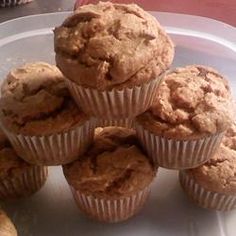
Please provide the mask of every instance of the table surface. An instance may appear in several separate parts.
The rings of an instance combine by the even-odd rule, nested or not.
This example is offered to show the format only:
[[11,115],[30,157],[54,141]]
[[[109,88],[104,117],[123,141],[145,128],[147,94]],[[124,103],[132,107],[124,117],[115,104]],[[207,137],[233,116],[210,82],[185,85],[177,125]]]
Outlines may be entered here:
[[[181,13],[203,16],[219,20],[232,25],[236,27],[236,0],[201,0],[203,1],[195,0],[178,0],[180,1],[172,0],[167,1],[165,0],[109,0],[116,2],[133,2],[137,3],[143,7],[147,10]],[[29,4],[24,5],[12,8],[0,8],[0,22],[16,18],[17,17],[28,15],[45,13],[52,12],[65,11],[72,10],[76,1],[77,1],[77,5],[98,2],[99,0],[35,0]]]
[[[202,16],[218,20],[227,23],[236,27],[236,0],[177,0],[137,0],[102,0],[103,1],[110,1],[120,3],[135,3],[141,6],[146,10],[152,11],[167,12],[178,13],[182,13],[191,15]],[[101,0],[77,0],[77,5],[81,5],[91,3],[97,3]]]
[[35,14],[39,14],[53,12],[68,11],[72,10],[74,6],[75,0],[34,0],[34,1],[28,4],[22,5],[16,7],[6,8],[0,8],[0,22],[2,22],[19,17],[29,15]]

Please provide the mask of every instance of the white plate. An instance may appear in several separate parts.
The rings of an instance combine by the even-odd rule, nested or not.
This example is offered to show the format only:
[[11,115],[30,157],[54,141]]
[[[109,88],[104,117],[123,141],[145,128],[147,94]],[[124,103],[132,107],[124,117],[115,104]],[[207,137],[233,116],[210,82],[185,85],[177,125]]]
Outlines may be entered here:
[[[151,198],[139,215],[126,222],[114,225],[106,225],[89,220],[80,213],[75,204],[61,171],[61,167],[50,168],[50,176],[44,188],[31,198],[6,204],[4,206],[16,224],[19,232],[19,236],[75,236],[79,235],[98,236],[110,235],[115,236],[193,236],[236,236],[236,211],[225,213],[220,213],[199,208],[193,205],[183,194],[178,183],[177,172],[173,171],[160,170],[153,186]],[[235,93],[236,85],[236,29],[225,24],[205,18],[175,14],[152,12],[166,28],[176,44],[176,55],[173,67],[176,66],[194,63],[210,65],[216,68],[227,76]],[[61,23],[68,13],[55,13],[26,17],[0,24],[0,78],[4,78],[9,69],[25,62],[42,60],[53,63],[54,59],[52,28]]]

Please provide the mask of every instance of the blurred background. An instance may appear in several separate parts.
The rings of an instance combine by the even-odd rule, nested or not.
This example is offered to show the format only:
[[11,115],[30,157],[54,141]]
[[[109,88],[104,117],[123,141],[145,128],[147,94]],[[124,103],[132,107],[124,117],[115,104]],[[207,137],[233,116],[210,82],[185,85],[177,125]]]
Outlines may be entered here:
[[[236,0],[171,0],[113,0],[113,2],[130,3],[134,2],[142,6],[146,10],[169,12],[181,13],[195,15],[203,16],[219,20],[232,25],[236,27]],[[26,2],[30,0],[0,0],[0,6],[2,6],[0,9],[0,22],[22,16],[50,12],[65,11],[72,10],[75,6],[77,7],[81,5],[91,3],[95,3],[100,0],[77,0],[75,3],[75,0],[34,0],[27,4],[22,3]],[[22,4],[17,7],[2,7],[5,6],[14,5],[16,4]]]

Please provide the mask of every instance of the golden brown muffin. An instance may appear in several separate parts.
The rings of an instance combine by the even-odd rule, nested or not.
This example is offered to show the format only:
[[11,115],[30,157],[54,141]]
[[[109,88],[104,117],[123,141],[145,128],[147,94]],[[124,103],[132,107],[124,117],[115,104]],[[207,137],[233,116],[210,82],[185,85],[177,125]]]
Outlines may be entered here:
[[164,81],[157,92],[157,97],[152,107],[146,112],[138,117],[138,122],[146,128],[154,133],[167,138],[176,139],[185,139],[189,140],[211,135],[225,131],[231,125],[233,114],[231,94],[228,83],[223,76],[213,69],[211,68],[199,65],[192,65],[176,69],[165,76]]
[[106,127],[101,132],[97,132],[94,143],[84,156],[80,160],[66,166],[64,166],[64,173],[69,184],[78,190],[85,194],[99,197],[112,198],[129,196],[141,190],[150,185],[155,175],[154,169],[145,155],[140,148],[134,131],[125,128],[111,127]]
[[107,2],[100,2],[96,5],[91,4],[80,7],[74,12],[72,16],[68,17],[61,26],[56,28],[54,32],[55,36],[54,41],[56,56],[56,61],[58,66],[67,78],[82,86],[104,90],[115,88],[131,87],[143,84],[155,78],[164,72],[169,67],[173,60],[174,54],[174,47],[172,41],[154,17],[134,4],[118,4]]
[[203,165],[197,168],[193,169],[187,171],[189,175],[191,175],[200,185],[209,190],[221,193],[232,194],[236,194],[236,148],[235,144],[236,136],[236,124],[235,121],[227,131],[224,137],[221,145],[216,154],[207,162]]
[[207,162],[203,165],[197,168],[193,169],[187,170],[188,175],[192,177],[197,183],[206,189],[215,192],[226,194],[236,194],[236,151],[221,145],[216,154]]
[[57,67],[43,62],[37,62],[35,63],[30,63],[12,70],[4,81],[1,88],[0,109],[1,120],[4,126],[9,130],[17,134],[28,135],[46,135],[71,129],[79,123],[89,119],[79,110],[70,96],[68,91],[65,85],[64,78]]
[[17,177],[18,175],[23,173],[25,170],[26,169],[30,167],[31,165],[26,162],[17,156],[17,155],[6,138],[3,134],[1,130],[0,131],[0,181],[10,177],[11,178]]
[[233,143],[235,139],[236,135],[235,130],[236,126],[235,122],[227,132],[220,147],[212,158],[204,164],[196,168],[183,171],[180,172],[180,182],[183,188],[186,193],[194,202],[202,207],[225,211],[226,210],[233,210],[236,206],[236,149]]
[[40,189],[44,184],[47,178],[47,168],[45,167],[36,166],[29,164],[23,160],[17,155],[4,135],[0,129],[0,199],[3,200],[16,199],[14,198],[25,197],[31,195]]
[[1,209],[0,212],[0,235],[3,236],[17,236],[17,232],[15,227],[11,221],[5,213]]

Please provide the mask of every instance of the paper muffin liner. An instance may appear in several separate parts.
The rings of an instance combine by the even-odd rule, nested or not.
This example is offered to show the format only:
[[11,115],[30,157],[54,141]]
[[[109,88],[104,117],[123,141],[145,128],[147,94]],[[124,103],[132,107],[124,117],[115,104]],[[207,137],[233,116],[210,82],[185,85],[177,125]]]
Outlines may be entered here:
[[113,126],[117,127],[134,128],[134,123],[133,119],[128,119],[129,118],[125,119],[112,120],[108,119],[98,119],[98,127],[108,127]]
[[184,191],[188,196],[191,200],[199,206],[204,208],[222,211],[226,211],[231,210],[236,208],[236,195],[224,194],[211,191],[210,191],[206,189],[200,185],[190,176],[185,172],[187,171],[180,171],[179,176],[180,183]]
[[148,155],[152,160],[155,165],[169,169],[187,169],[196,167],[206,162],[213,156],[220,144],[224,134],[224,132],[209,136],[200,139],[192,140],[178,140],[170,139],[163,137],[159,136],[144,128],[135,121],[135,128],[137,132],[137,135],[143,147],[146,151]]
[[162,75],[156,79],[150,81],[140,86],[136,86],[132,88],[117,89],[113,89],[109,91],[100,91],[92,88],[88,88],[78,85],[72,81],[67,79],[66,82],[69,89],[76,102],[81,109],[87,114],[91,115],[95,117],[106,119],[118,119],[131,118],[136,116],[142,113],[148,109],[152,105],[155,93],[163,77]]
[[37,166],[29,166],[21,173],[16,176],[10,176],[5,179],[1,180],[0,181],[0,199],[3,200],[15,199],[29,196],[37,192],[43,186],[46,181],[48,174],[48,169],[47,167]]
[[143,190],[136,193],[131,196],[114,199],[97,198],[93,196],[84,194],[80,191],[76,190],[71,186],[71,190],[78,207],[83,212],[89,217],[102,222],[113,223],[124,221],[138,213],[144,205],[147,200],[150,193],[150,187],[147,187]]
[[34,0],[0,0],[0,7],[8,7],[20,5],[32,2]]
[[26,161],[32,164],[48,166],[57,165],[67,164],[77,159],[81,155],[83,154],[86,149],[91,143],[93,139],[97,121],[93,117],[81,125],[67,131],[55,134],[42,136],[26,136],[19,134],[17,135],[9,131],[4,127],[2,127],[9,140],[17,153],[21,157]]

